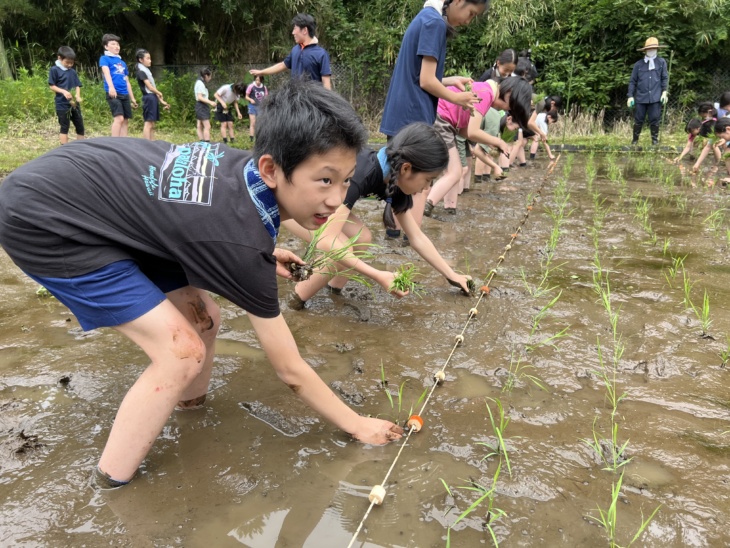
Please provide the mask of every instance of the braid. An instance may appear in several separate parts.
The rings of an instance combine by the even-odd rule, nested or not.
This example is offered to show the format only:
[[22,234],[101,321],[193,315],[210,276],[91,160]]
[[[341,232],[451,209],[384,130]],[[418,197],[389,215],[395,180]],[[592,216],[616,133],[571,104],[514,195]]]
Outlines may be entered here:
[[390,176],[385,190],[386,202],[383,214],[383,223],[386,228],[391,229],[396,229],[392,203],[393,201],[393,197],[398,189],[397,184],[397,180],[402,163],[400,152],[395,151],[390,154],[387,154],[387,160],[391,170]]

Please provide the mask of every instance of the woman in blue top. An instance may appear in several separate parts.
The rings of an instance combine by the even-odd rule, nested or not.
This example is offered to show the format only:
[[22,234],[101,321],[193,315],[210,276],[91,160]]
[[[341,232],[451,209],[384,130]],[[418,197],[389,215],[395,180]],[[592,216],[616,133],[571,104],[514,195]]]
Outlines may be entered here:
[[[377,151],[364,148],[358,153],[356,168],[343,203],[331,217],[319,244],[325,250],[342,247],[348,239],[359,234],[357,243],[371,243],[372,235],[361,219],[351,211],[358,199],[372,195],[386,201],[383,217],[385,228],[395,228],[395,218],[400,222],[414,250],[453,286],[461,289],[464,294],[469,294],[468,281],[470,277],[456,273],[442,257],[430,239],[422,232],[413,215],[413,196],[430,187],[433,180],[438,177],[448,164],[448,151],[442,138],[434,128],[417,122],[404,128],[386,146]],[[329,286],[332,292],[339,293],[347,282],[347,278],[335,276],[328,270],[296,284],[290,303],[295,308],[303,308],[304,304],[330,281]],[[352,257],[339,265],[340,270],[353,270],[372,279],[396,297],[402,297],[404,293],[389,290],[395,275],[391,272],[379,270]],[[311,241],[312,233],[290,220],[282,223],[289,231],[307,241]]]
[[[391,79],[383,114],[380,131],[391,139],[405,126],[418,121],[431,125],[435,122],[437,103],[440,98],[467,108],[478,101],[473,93],[466,91],[457,92],[450,90],[446,86],[455,86],[462,91],[471,78],[457,76],[443,79],[446,50],[446,35],[456,27],[466,25],[486,10],[487,0],[446,0],[442,3],[438,0],[429,0],[409,25],[405,33]],[[426,196],[419,193],[414,199],[414,217],[420,226]]]

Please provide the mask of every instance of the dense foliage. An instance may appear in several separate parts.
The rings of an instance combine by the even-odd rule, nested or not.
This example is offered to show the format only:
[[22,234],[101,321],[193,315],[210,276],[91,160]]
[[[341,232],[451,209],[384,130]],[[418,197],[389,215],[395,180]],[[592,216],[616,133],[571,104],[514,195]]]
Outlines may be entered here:
[[[281,60],[291,46],[290,20],[297,11],[308,11],[318,18],[320,39],[337,64],[350,68],[357,83],[356,103],[363,109],[381,105],[404,30],[422,4],[422,0],[368,0],[270,0],[266,2],[243,2],[223,0],[0,0],[0,37],[10,67],[16,76],[22,69],[49,65],[59,44],[69,44],[77,50],[80,63],[93,77],[103,32],[112,32],[122,36],[123,56],[129,60],[138,46],[150,50],[155,64],[193,64],[268,63]],[[541,72],[540,91],[572,95],[572,101],[591,111],[623,103],[632,64],[642,56],[637,50],[648,36],[656,36],[669,47],[661,54],[672,59],[671,82],[673,99],[687,105],[730,86],[717,76],[730,74],[730,63],[722,63],[730,19],[730,0],[493,0],[488,14],[461,31],[449,45],[448,70],[465,67],[478,76],[503,48],[530,49]]]

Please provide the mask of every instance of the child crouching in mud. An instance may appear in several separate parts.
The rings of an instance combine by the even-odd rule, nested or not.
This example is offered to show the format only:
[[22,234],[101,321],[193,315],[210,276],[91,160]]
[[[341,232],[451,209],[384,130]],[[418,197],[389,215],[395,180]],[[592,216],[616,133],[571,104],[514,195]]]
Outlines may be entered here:
[[207,291],[223,296],[245,310],[275,372],[297,396],[325,418],[363,443],[382,444],[401,437],[402,429],[388,421],[360,416],[339,399],[301,357],[279,307],[275,274],[289,279],[288,262],[302,263],[293,253],[275,248],[280,221],[292,219],[310,231],[319,227],[339,208],[356,162],[356,154],[366,142],[366,132],[350,105],[338,95],[312,82],[294,81],[271,95],[259,114],[254,154],[215,143],[198,142],[181,145],[135,139],[105,138],[75,142],[37,158],[13,172],[0,187],[0,243],[14,262],[73,312],[84,330],[111,326],[137,344],[152,361],[123,399],[93,478],[98,488],[117,488],[130,482],[174,409],[202,406],[208,389],[220,319],[219,308]]

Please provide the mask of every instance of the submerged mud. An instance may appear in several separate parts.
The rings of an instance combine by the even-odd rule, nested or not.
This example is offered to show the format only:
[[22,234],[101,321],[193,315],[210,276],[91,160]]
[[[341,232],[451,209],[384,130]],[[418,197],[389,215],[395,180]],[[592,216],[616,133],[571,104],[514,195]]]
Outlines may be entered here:
[[[659,159],[595,158],[599,175],[589,184],[585,157],[576,157],[567,179],[568,198],[552,254],[549,243],[559,204],[556,195],[566,162],[565,155],[529,216],[445,371],[446,383],[437,387],[423,415],[425,427],[410,439],[388,481],[385,503],[372,510],[354,546],[444,547],[449,526],[452,546],[491,545],[487,523],[502,546],[607,546],[606,531],[589,518],[610,505],[612,486],[624,471],[618,504],[617,543],[628,544],[644,518],[661,506],[638,543],[643,546],[717,546],[730,544],[730,398],[727,359],[730,318],[729,220],[720,219],[728,202],[724,189],[677,176]],[[112,329],[83,333],[69,312],[53,299],[36,296],[37,287],[2,254],[0,338],[0,545],[346,547],[367,510],[370,487],[381,482],[399,448],[362,446],[315,415],[273,374],[243,312],[221,299],[222,325],[210,394],[203,409],[174,413],[132,484],[116,492],[98,494],[88,487],[88,478],[100,454],[122,397],[147,364],[144,354]],[[342,295],[318,294],[299,312],[284,305],[292,285],[281,281],[282,309],[306,361],[357,411],[403,422],[421,406],[419,399],[447,358],[477,299],[462,296],[408,247],[383,239],[380,204],[366,200],[354,210],[375,230],[378,266],[391,269],[410,261],[421,271],[422,294],[398,301],[379,290],[347,285]],[[513,171],[503,184],[478,184],[461,197],[455,218],[438,207],[423,228],[453,267],[483,281],[498,260],[544,175],[544,161]],[[493,449],[498,442],[487,408],[496,413],[498,399],[509,422],[503,432],[511,473],[502,457],[490,512],[486,501],[456,524],[457,519],[493,482],[501,458]],[[605,471],[606,461],[584,441],[595,439],[610,456],[612,423],[627,463],[616,472]],[[595,288],[596,255],[609,286],[615,330]],[[621,400],[613,417],[600,362],[607,366]],[[283,232],[280,243],[300,252],[304,246]],[[706,290],[711,324],[701,322]],[[686,301],[682,274],[692,285]],[[558,299],[536,323],[535,319],[557,295]],[[616,340],[625,348],[614,361]],[[678,256],[684,268],[671,275]]]

